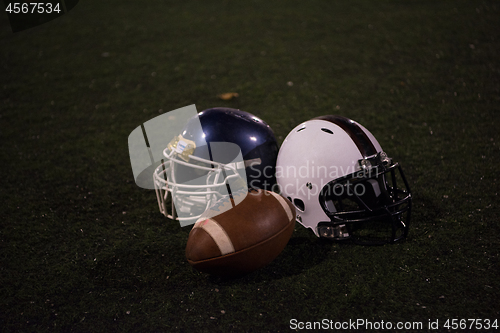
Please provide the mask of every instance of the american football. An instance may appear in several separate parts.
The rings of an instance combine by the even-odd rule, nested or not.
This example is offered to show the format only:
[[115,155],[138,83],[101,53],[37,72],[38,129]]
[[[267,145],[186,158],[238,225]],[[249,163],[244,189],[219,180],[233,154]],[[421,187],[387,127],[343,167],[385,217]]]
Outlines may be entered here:
[[[186,256],[189,263],[199,271],[220,276],[236,276],[251,272],[267,265],[280,254],[288,242],[293,232],[295,224],[295,209],[289,201],[276,193],[264,190],[255,190],[249,192],[241,202],[233,208],[211,218],[207,218],[203,216],[213,216],[210,210],[199,219],[190,232],[186,247]],[[218,205],[231,204],[228,197],[218,202],[212,210],[217,210]]]

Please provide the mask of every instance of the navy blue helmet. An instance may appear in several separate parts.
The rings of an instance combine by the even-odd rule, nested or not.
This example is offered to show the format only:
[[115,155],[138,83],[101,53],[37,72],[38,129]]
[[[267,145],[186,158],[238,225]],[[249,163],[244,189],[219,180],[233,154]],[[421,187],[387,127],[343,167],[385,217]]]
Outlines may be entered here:
[[[221,196],[238,190],[259,189],[271,190],[276,183],[275,172],[278,147],[273,131],[267,123],[250,113],[236,109],[219,107],[205,110],[190,119],[178,135],[173,138],[163,153],[165,158],[162,164],[155,170],[154,179],[160,211],[168,217],[190,223],[194,223],[199,216]],[[166,203],[170,192],[172,204]]]

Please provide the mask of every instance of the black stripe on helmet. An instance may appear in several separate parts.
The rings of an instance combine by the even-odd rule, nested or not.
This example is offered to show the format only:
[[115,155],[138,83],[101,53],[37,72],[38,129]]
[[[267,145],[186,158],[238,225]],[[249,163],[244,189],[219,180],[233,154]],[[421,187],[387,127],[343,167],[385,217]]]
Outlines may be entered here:
[[313,120],[323,120],[328,121],[342,128],[349,135],[356,145],[363,157],[367,157],[372,156],[377,154],[376,149],[373,143],[360,126],[350,119],[342,116],[332,115],[326,115],[313,118]]

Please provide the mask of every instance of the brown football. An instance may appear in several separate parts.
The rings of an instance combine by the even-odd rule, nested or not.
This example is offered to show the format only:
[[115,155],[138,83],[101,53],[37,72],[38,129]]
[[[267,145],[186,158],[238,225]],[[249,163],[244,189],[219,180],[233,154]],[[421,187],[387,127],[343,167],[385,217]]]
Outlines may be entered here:
[[[268,264],[280,254],[288,242],[293,232],[295,224],[295,208],[289,201],[280,195],[273,192],[262,190],[249,192],[239,204],[218,215],[208,213],[203,216],[215,216],[211,218],[201,217],[193,227],[189,235],[186,248],[186,256],[189,263],[198,270],[207,273],[220,276],[238,276],[258,269]],[[226,205],[231,204],[228,199]]]

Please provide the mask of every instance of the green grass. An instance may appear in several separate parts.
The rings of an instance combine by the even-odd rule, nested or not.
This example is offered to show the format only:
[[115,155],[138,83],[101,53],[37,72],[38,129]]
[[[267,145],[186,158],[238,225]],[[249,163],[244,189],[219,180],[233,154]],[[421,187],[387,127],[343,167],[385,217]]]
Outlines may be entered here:
[[[366,319],[374,321],[423,321],[425,329],[429,319],[466,318],[500,319],[499,251],[500,227],[498,164],[500,155],[500,3],[496,1],[255,1],[248,2],[156,1],[81,1],[72,11],[52,22],[13,34],[5,14],[0,15],[0,171],[0,326],[2,332],[29,331],[124,332],[154,331],[263,332],[289,331],[291,318],[303,321]],[[135,127],[159,114],[194,103],[199,110],[215,106],[237,107],[260,116],[271,125],[280,143],[292,128],[303,121],[324,114],[340,114],[359,121],[377,137],[385,151],[402,164],[414,194],[413,225],[406,243],[376,247],[324,243],[298,224],[286,249],[266,268],[234,280],[219,279],[194,271],[185,260],[184,249],[189,231],[159,214],[154,193],[135,186],[128,156],[127,137]],[[215,95],[230,91],[239,92],[239,99],[224,102]]]

